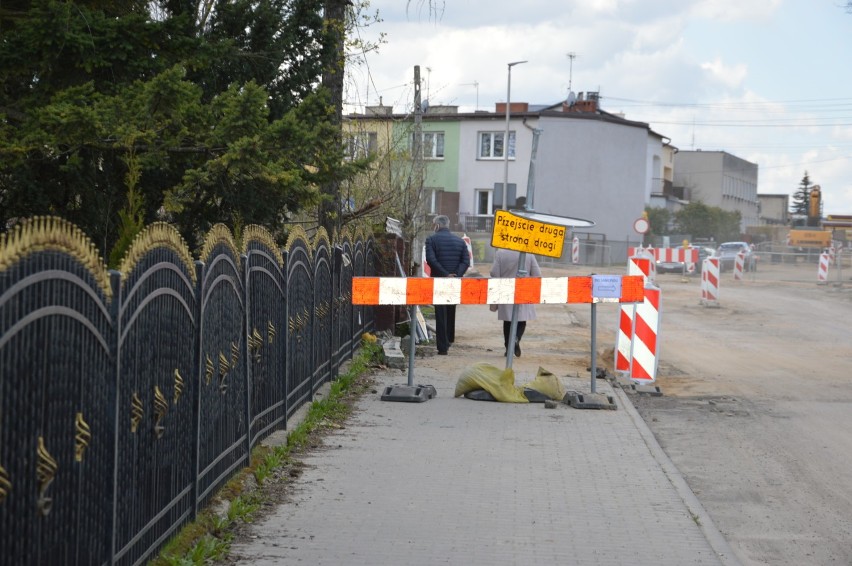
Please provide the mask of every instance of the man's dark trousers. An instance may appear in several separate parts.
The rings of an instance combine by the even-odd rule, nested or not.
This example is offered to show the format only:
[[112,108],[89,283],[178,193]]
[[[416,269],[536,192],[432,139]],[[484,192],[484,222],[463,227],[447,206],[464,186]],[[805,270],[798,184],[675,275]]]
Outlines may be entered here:
[[447,352],[451,343],[454,342],[455,318],[456,305],[435,305],[436,337],[436,344],[438,352]]

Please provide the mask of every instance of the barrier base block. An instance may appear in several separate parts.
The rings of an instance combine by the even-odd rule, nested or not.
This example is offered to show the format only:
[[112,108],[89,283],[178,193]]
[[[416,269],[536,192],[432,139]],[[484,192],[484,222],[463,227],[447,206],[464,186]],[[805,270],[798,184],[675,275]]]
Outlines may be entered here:
[[615,410],[617,407],[612,396],[594,393],[583,393],[569,392],[563,399],[563,403],[567,404],[573,408],[580,409],[602,409]]
[[651,396],[661,396],[663,395],[659,386],[655,386],[642,384],[635,384],[635,383],[631,385],[631,389],[636,393]]
[[420,403],[436,397],[437,393],[435,388],[431,385],[393,385],[385,387],[381,396],[381,401],[405,402]]

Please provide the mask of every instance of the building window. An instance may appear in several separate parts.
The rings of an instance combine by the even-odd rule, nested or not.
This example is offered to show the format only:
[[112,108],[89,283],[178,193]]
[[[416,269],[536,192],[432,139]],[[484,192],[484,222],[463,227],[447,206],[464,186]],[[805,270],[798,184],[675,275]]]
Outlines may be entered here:
[[[479,145],[478,158],[483,159],[504,159],[504,145],[505,131],[500,132],[479,132]],[[515,132],[510,130],[509,137],[509,159],[515,158]]]
[[426,207],[425,205],[427,215],[436,215],[438,212],[438,194],[441,189],[427,188],[426,191]]
[[[422,153],[422,157],[426,159],[444,159],[444,132],[421,132]],[[412,153],[414,153],[414,148],[417,134],[413,133],[411,138],[412,142]]]
[[361,132],[357,133],[347,134],[345,138],[346,154],[349,159],[360,159],[365,158],[376,153],[378,148],[377,132]]
[[493,189],[475,189],[475,202],[474,206],[475,214],[480,215],[488,215],[492,214]]

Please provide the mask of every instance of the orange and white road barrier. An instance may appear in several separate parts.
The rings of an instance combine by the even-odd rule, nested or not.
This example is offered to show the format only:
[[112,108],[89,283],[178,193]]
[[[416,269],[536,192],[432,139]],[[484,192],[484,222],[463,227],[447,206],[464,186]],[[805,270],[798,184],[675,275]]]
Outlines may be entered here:
[[706,258],[702,264],[701,297],[701,304],[705,306],[719,306],[720,258]]
[[661,306],[661,290],[649,283],[644,290],[644,302],[636,304],[636,312],[634,324],[629,377],[634,382],[647,384],[655,381],[658,364],[658,355]]
[[639,302],[643,300],[643,278],[639,276],[596,276],[570,277],[472,278],[352,277],[352,305],[414,305],[493,304],[604,303],[608,302],[623,303]]
[[830,255],[827,253],[821,253],[819,258],[818,277],[818,284],[826,284],[828,279],[828,274],[830,259]]
[[[633,328],[636,304],[623,304],[620,308],[619,320],[614,351],[614,371],[626,374],[630,372],[631,350],[633,335]],[[652,260],[646,257],[630,257],[628,261],[628,275],[639,275],[643,277],[643,288],[646,283]]]
[[576,236],[572,240],[572,264],[579,264],[579,240]]
[[744,267],[745,261],[745,252],[740,252],[736,254],[735,259],[733,271],[733,276],[735,280],[743,280]]
[[641,256],[646,255],[652,258],[656,261],[669,263],[674,262],[688,263],[690,262],[694,263],[698,261],[699,254],[697,249],[680,247],[672,248],[654,248],[650,246],[646,248],[638,247],[628,247],[628,256]]

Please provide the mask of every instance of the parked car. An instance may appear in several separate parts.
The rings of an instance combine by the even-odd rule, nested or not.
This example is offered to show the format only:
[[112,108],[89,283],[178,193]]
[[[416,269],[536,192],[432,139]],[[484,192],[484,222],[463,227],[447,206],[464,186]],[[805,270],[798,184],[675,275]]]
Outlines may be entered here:
[[724,271],[733,270],[737,255],[741,252],[745,254],[744,263],[744,271],[757,271],[757,256],[753,252],[749,244],[745,242],[724,242],[718,247],[716,254],[720,259],[720,271]]
[[[659,273],[684,273],[685,271],[683,262],[666,262],[656,261],[656,271]],[[690,245],[690,249],[697,249],[699,253],[694,273],[700,273],[704,259],[712,256],[715,251],[713,248],[700,246]]]

